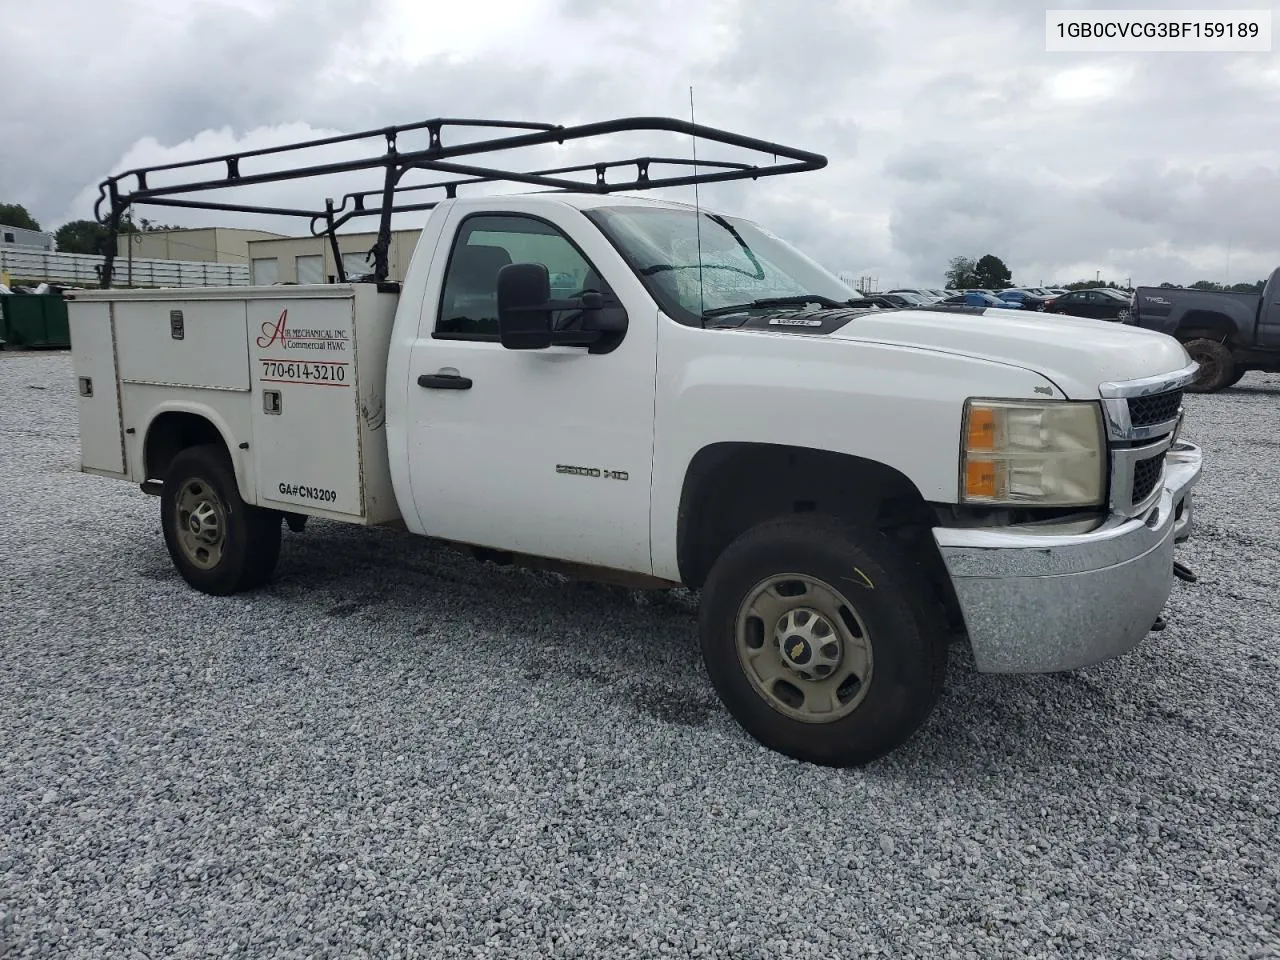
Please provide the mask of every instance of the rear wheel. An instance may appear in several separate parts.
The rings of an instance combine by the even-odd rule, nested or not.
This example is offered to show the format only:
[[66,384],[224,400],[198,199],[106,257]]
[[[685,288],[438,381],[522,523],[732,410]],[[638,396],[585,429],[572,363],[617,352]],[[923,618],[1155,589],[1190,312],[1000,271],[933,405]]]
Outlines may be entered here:
[[1203,393],[1216,392],[1235,382],[1236,366],[1230,348],[1215,340],[1201,338],[1184,342],[1184,347],[1191,358],[1201,366],[1196,380],[1185,388],[1188,392]]
[[719,557],[703,589],[699,623],[703,658],[715,689],[733,716],[759,743],[796,759],[829,766],[858,766],[884,755],[910,738],[929,716],[941,692],[947,654],[946,628],[940,610],[929,594],[922,572],[898,547],[881,534],[830,518],[798,517],[765,523],[744,533]]
[[186,448],[174,458],[166,474],[161,495],[161,517],[166,546],[177,569],[190,586],[210,595],[226,595],[260,586],[269,580],[279,559],[281,514],[246,504],[240,497],[233,470],[223,449],[216,445],[202,445]]

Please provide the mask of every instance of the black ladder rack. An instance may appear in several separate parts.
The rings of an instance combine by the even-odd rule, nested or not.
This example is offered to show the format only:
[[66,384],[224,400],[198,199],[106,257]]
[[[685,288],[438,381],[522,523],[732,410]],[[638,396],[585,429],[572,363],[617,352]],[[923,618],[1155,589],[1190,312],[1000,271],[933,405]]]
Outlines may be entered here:
[[[312,236],[327,236],[336,258],[339,281],[347,281],[338,250],[337,229],[354,218],[379,217],[378,237],[370,252],[374,268],[369,280],[386,281],[392,214],[432,209],[441,199],[456,197],[459,185],[505,182],[543,188],[542,192],[579,192],[605,194],[621,191],[637,191],[763,177],[825,168],[826,156],[674,118],[634,117],[572,126],[493,120],[442,118],[213,157],[130,170],[103,180],[94,207],[95,218],[108,228],[100,286],[110,287],[122,216],[133,205],[165,206],[307,218]],[[484,155],[514,149],[585,140],[630,132],[664,132],[772,156],[771,162],[762,165],[700,158],[646,156],[528,171],[505,169],[482,162]],[[311,178],[372,169],[385,170],[383,188],[347,193],[337,205],[330,198],[320,210],[219,202],[181,197],[213,190]],[[380,140],[386,146],[379,156],[254,173],[241,171],[245,161],[332,145]],[[150,187],[147,179],[155,173],[187,170],[214,164],[225,167],[222,176]],[[483,139],[446,145],[441,134],[449,128],[482,128],[505,131]],[[415,169],[454,175],[458,178],[401,187],[401,177]],[[403,153],[396,148],[399,135],[424,130],[430,135],[428,147]],[[632,178],[610,182],[609,173],[634,166]],[[418,194],[429,190],[444,191],[444,197],[423,200]],[[676,168],[663,177],[650,169],[662,165]]]

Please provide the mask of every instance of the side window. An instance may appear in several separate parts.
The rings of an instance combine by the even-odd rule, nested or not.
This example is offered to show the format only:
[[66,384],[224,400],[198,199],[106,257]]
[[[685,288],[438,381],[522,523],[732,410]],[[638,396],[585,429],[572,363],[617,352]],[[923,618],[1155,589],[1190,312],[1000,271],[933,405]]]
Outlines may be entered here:
[[466,219],[458,230],[448,262],[435,329],[436,336],[444,338],[497,339],[499,335],[497,312],[497,274],[502,267],[511,263],[540,263],[548,268],[552,299],[569,298],[585,290],[594,290],[607,295],[611,293],[592,265],[565,235],[551,224],[529,217],[513,215],[480,215]]

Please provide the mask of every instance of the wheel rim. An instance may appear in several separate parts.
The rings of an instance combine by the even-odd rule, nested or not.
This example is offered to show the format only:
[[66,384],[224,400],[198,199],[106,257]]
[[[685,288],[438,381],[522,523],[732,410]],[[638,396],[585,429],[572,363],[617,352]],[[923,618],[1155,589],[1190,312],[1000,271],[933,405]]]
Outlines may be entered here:
[[189,478],[180,487],[175,503],[177,541],[184,555],[193,565],[206,570],[215,567],[220,561],[225,543],[227,524],[226,508],[210,484],[199,478]]
[[872,666],[872,645],[869,631],[851,603],[837,590],[821,580],[806,575],[789,573],[770,577],[753,587],[740,606],[736,622],[736,647],[740,663],[754,689],[775,710],[793,719],[810,723],[830,723],[849,715],[863,701],[870,686]]

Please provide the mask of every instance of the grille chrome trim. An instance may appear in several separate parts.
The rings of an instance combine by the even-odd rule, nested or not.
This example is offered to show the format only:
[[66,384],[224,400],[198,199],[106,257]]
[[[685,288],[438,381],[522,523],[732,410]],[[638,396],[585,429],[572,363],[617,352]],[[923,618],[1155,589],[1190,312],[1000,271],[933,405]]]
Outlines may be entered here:
[[1108,436],[1112,441],[1142,441],[1172,433],[1177,426],[1183,412],[1180,405],[1176,416],[1164,422],[1140,426],[1134,426],[1131,419],[1128,398],[1123,399],[1104,399],[1102,403]]
[[1150,493],[1140,501],[1135,503],[1132,498],[1135,470],[1138,462],[1162,455],[1172,446],[1172,433],[1154,442],[1137,447],[1123,448],[1112,448],[1111,453],[1111,476],[1109,488],[1109,506],[1113,513],[1132,518],[1143,514],[1157,502],[1164,487],[1165,463],[1161,462],[1160,473]]
[[1171,373],[1126,381],[1114,381],[1104,382],[1099,385],[1100,396],[1105,399],[1124,399],[1147,396],[1183,388],[1195,381],[1200,365],[1195,361],[1191,361],[1187,366]]
[[1172,417],[1162,422],[1135,426],[1131,416],[1130,401],[1182,390],[1198,376],[1199,364],[1193,361],[1182,369],[1166,374],[1126,381],[1109,381],[1098,384],[1108,436],[1112,441],[1144,441],[1174,432],[1183,413],[1181,403]]

